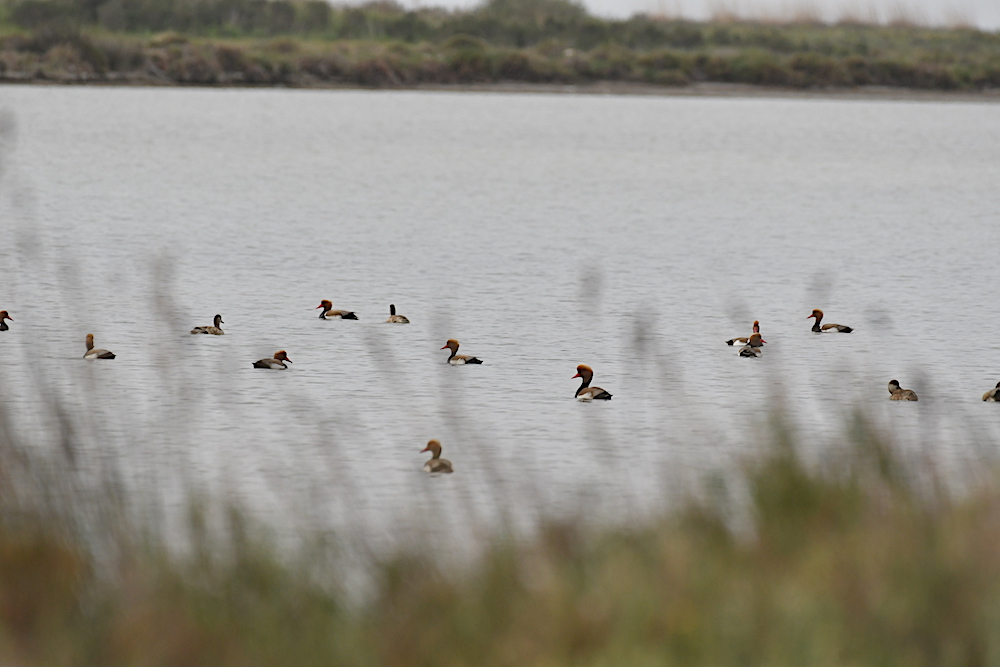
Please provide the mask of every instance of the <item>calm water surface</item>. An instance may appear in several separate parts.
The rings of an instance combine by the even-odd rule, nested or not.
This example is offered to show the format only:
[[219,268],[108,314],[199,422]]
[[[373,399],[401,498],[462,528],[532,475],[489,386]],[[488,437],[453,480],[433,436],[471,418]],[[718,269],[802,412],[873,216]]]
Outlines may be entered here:
[[[1000,443],[1000,409],[978,398],[1000,379],[1000,212],[1000,104],[802,99],[711,99],[397,92],[4,87],[0,104],[16,121],[16,136],[5,141],[0,254],[5,276],[0,299],[16,320],[3,335],[5,398],[19,427],[41,446],[51,443],[39,385],[83,414],[81,466],[118,470],[139,496],[174,503],[184,489],[236,495],[281,525],[366,526],[391,534],[420,516],[441,515],[461,531],[511,505],[525,514],[570,511],[634,512],[709,469],[728,468],[759,447],[760,425],[774,405],[784,403],[819,450],[836,442],[848,412],[862,405],[909,451],[951,462],[974,460]],[[577,363],[594,366],[596,383],[616,395],[608,405],[572,401]],[[435,479],[421,473],[423,443],[438,437],[458,473]],[[757,318],[768,342],[763,359],[740,359],[724,340],[747,332]],[[816,336],[806,316],[817,306],[854,334]],[[485,365],[451,368],[440,348],[452,336]],[[358,313],[361,321],[320,321],[314,308],[323,297]],[[87,332],[119,356],[112,363],[80,361]],[[285,373],[251,369],[250,362],[285,348],[294,364]],[[892,377],[921,395],[918,404],[890,404],[885,386]],[[218,312],[226,321],[224,338],[188,335]],[[390,301],[412,325],[384,325]]]

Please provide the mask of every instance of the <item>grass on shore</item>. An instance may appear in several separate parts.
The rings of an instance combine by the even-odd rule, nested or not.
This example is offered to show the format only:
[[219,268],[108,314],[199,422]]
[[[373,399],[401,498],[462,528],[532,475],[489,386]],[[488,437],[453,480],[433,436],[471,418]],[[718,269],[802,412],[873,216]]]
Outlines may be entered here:
[[0,37],[0,81],[47,81],[67,83],[126,82],[201,85],[282,85],[291,86],[354,85],[376,87],[507,82],[575,84],[614,81],[680,86],[698,82],[717,82],[801,88],[847,87],[873,85],[932,90],[977,90],[1000,87],[1000,55],[976,57],[943,57],[828,55],[816,52],[783,54],[755,47],[689,51],[665,48],[639,51],[608,44],[585,52],[556,43],[521,49],[494,47],[470,38],[450,40],[442,44],[371,41],[303,41],[287,38],[214,40],[168,35],[145,40],[129,36],[46,30]]
[[[205,16],[197,21],[168,0],[157,14],[144,5],[134,10],[132,23],[108,21],[53,0],[25,0],[7,8],[8,23],[0,22],[0,81],[100,82],[105,81],[202,85],[275,85],[298,86],[355,85],[376,87],[499,82],[574,84],[611,81],[681,86],[704,81],[802,88],[847,87],[873,85],[932,90],[976,90],[1000,88],[1000,35],[967,28],[937,29],[908,25],[717,22],[705,24],[639,15],[623,21],[592,18],[578,6],[562,0],[494,0],[471,11],[407,10],[388,2],[330,9],[325,19],[310,18],[314,3],[283,3],[290,14],[277,26],[263,19],[226,24],[247,7],[272,11],[280,2],[255,3],[239,0],[226,15],[224,3],[202,1]],[[47,3],[71,13],[61,17],[54,8],[17,20],[19,11]],[[155,32],[156,28],[174,27],[175,31]]]
[[[332,561],[318,557],[297,561],[280,558],[233,513],[222,556],[209,544],[221,541],[196,528],[193,553],[183,559],[112,530],[113,563],[95,560],[82,535],[56,513],[34,509],[23,494],[0,493],[0,663],[24,665],[390,665],[733,665],[889,665],[938,667],[998,664],[1000,650],[1000,479],[988,472],[956,499],[935,484],[933,470],[906,468],[862,421],[851,428],[850,444],[818,464],[804,464],[787,429],[775,428],[771,448],[745,470],[743,492],[712,483],[702,496],[632,527],[602,528],[575,522],[550,524],[531,539],[497,539],[476,563],[461,572],[444,571],[430,543],[422,555],[403,554],[375,563],[375,591],[361,603],[341,591]],[[22,464],[0,456],[4,480]]]

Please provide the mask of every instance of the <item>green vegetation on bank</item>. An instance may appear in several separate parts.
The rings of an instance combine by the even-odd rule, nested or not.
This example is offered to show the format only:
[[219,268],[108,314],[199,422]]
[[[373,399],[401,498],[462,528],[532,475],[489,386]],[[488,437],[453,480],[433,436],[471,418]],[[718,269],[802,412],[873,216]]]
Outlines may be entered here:
[[[148,544],[140,547],[115,517],[126,514],[113,494],[106,496],[102,513],[86,512],[87,538],[59,510],[60,504],[87,507],[70,492],[41,509],[22,483],[10,484],[29,467],[24,452],[3,447],[0,468],[5,483],[0,492],[0,663],[15,665],[191,666],[262,665],[571,665],[786,666],[859,665],[941,667],[996,664],[1000,652],[1000,479],[980,465],[978,480],[966,478],[961,498],[954,498],[926,462],[908,468],[861,422],[846,437],[854,444],[826,453],[825,463],[805,464],[786,430],[776,428],[772,444],[735,484],[711,483],[703,496],[637,525],[602,529],[582,523],[553,523],[529,540],[496,540],[472,566],[449,572],[432,556],[441,547],[428,543],[422,554],[404,554],[374,563],[375,588],[362,600],[345,595],[329,550],[312,550],[306,559],[279,558],[234,515],[224,540],[193,521],[193,549],[182,558]],[[37,481],[43,493],[74,488],[72,463],[65,464],[61,484]],[[112,517],[102,535],[93,516]]]
[[909,25],[702,23],[640,15],[625,20],[597,19],[569,0],[491,0],[473,10],[407,9],[388,1],[355,6],[332,6],[320,0],[0,0],[0,81],[125,81],[194,84],[399,86],[403,85],[508,82],[569,84],[612,81],[675,85],[716,82],[808,88],[874,85],[941,90],[974,90],[1000,87],[1000,35],[967,28],[933,29]]

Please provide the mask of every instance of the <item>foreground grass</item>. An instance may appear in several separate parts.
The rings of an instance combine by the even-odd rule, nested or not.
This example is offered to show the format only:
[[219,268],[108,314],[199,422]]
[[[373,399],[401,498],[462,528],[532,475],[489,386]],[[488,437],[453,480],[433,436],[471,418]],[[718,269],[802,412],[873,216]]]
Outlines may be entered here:
[[746,470],[744,499],[736,501],[721,487],[639,526],[605,530],[580,523],[551,524],[529,540],[498,539],[474,565],[460,573],[444,571],[431,556],[401,555],[374,564],[376,589],[364,602],[353,601],[338,587],[334,567],[317,555],[300,562],[278,558],[233,515],[224,549],[205,547],[214,539],[196,536],[194,554],[181,559],[123,536],[112,537],[114,558],[96,561],[74,530],[50,514],[36,515],[4,494],[0,527],[0,662],[23,665],[675,665],[928,665],[986,665],[1000,662],[1000,488],[995,477],[954,500],[933,483],[933,471],[921,470],[922,485],[867,431],[860,429],[850,447],[830,457],[831,465],[804,465],[788,437],[779,431],[769,452]]

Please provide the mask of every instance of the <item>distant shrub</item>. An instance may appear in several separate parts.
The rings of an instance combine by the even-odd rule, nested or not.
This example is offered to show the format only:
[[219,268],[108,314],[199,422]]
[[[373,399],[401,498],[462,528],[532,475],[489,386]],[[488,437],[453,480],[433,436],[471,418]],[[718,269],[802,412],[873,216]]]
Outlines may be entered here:
[[113,72],[130,72],[142,68],[146,62],[146,54],[141,43],[137,40],[104,39],[95,41],[95,47],[101,51],[106,63],[107,70]]
[[486,49],[488,45],[482,40],[473,36],[464,34],[458,34],[450,37],[443,42],[441,46],[444,49],[449,49],[472,50],[482,51]]
[[779,86],[792,84],[796,80],[787,69],[769,52],[757,50],[750,50],[739,54],[731,58],[727,64],[727,72],[725,80],[738,83]]
[[324,0],[306,0],[302,5],[300,14],[302,30],[306,32],[320,32],[328,30],[331,25],[332,9],[329,3]]
[[637,57],[634,52],[617,45],[609,44],[594,50],[587,54],[587,73],[591,78],[613,80],[632,80]]
[[705,42],[703,31],[701,27],[686,21],[675,21],[670,24],[666,32],[666,44],[676,48],[692,49],[702,47]]
[[385,59],[380,57],[370,58],[356,64],[352,73],[354,80],[361,85],[377,87],[398,85],[401,81],[399,76]]
[[10,7],[9,20],[15,25],[26,28],[35,28],[50,24],[70,24],[76,22],[78,17],[74,8],[68,4],[51,0],[23,0]]
[[288,37],[282,37],[270,40],[264,45],[266,50],[272,51],[277,53],[286,54],[294,53],[300,50],[300,43],[295,39]]
[[852,81],[842,63],[838,60],[815,53],[795,54],[788,63],[791,70],[802,75],[800,81],[802,85],[811,86],[839,86],[850,85]]
[[661,50],[651,52],[644,54],[637,59],[637,64],[641,67],[657,70],[681,70],[689,68],[692,60],[690,56],[672,51]]
[[690,84],[691,80],[687,74],[683,71],[678,69],[669,69],[667,70],[659,70],[651,71],[648,75],[648,81],[659,85],[670,86],[685,86]]
[[476,49],[463,49],[450,53],[446,58],[449,69],[455,81],[466,83],[491,81],[495,79],[492,59],[486,52]]
[[243,50],[232,46],[220,45],[215,48],[215,58],[223,72],[231,73],[242,73],[246,71],[248,65],[248,61]]
[[299,58],[299,68],[302,72],[315,77],[321,80],[327,81],[339,79],[345,75],[348,69],[345,63],[342,63],[340,57],[335,55],[307,55]]
[[187,37],[179,33],[172,31],[168,31],[153,36],[149,41],[149,45],[153,47],[165,47],[177,45],[187,44],[189,41]]
[[954,76],[949,70],[933,64],[919,64],[890,60],[880,60],[874,63],[873,69],[875,82],[883,85],[931,89],[953,89],[958,87],[958,82]]
[[871,69],[870,63],[867,59],[857,56],[853,56],[844,60],[845,75],[849,84],[860,86],[872,84],[875,82],[875,77]]

